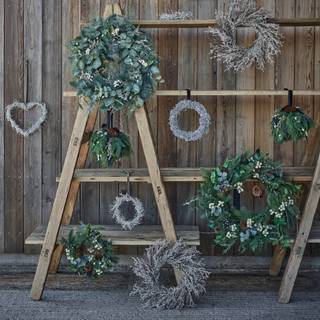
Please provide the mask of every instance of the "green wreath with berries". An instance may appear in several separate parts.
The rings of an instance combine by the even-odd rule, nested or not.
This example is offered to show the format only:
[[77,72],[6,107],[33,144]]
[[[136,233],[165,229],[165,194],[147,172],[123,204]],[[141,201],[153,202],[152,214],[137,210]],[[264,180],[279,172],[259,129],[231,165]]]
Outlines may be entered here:
[[130,114],[138,108],[143,106],[145,100],[151,97],[154,91],[155,81],[160,82],[164,82],[157,67],[159,60],[154,47],[150,45],[151,39],[145,36],[145,31],[135,27],[130,20],[128,16],[120,16],[113,14],[104,20],[102,17],[96,17],[91,21],[90,25],[84,27],[76,38],[72,40],[67,46],[71,52],[69,58],[73,79],[68,84],[77,90],[77,94],[88,103],[90,113],[98,103],[98,109],[103,110],[117,111],[124,107],[126,108],[128,114]]
[[[278,170],[282,164],[269,158],[267,154],[261,154],[259,149],[250,157],[251,149],[233,159],[228,159],[221,168],[217,168],[212,172],[206,170],[201,168],[204,173],[204,177],[205,182],[201,184],[200,195],[185,204],[197,201],[199,205],[204,211],[202,218],[207,218],[209,222],[208,226],[212,227],[217,234],[215,242],[225,248],[224,252],[227,252],[239,239],[241,244],[242,252],[249,248],[255,251],[264,247],[269,243],[275,244],[279,243],[284,247],[288,247],[290,243],[286,242],[289,237],[288,228],[293,230],[295,226],[294,221],[295,216],[299,214],[299,209],[294,205],[294,201],[301,186],[294,185],[293,180],[287,181],[283,176],[283,170]],[[243,183],[249,179],[252,179],[257,182],[261,182],[262,187],[255,185],[252,191],[255,196],[260,197],[267,197],[267,207],[260,213],[250,211],[243,207],[239,210],[229,203],[234,189],[239,193],[244,192]]]
[[271,135],[276,143],[277,144],[290,141],[294,141],[296,142],[304,138],[307,139],[308,131],[312,128],[317,128],[318,123],[313,120],[298,107],[291,106],[287,106],[282,109],[277,110],[273,115],[271,123]]
[[92,147],[91,150],[91,156],[95,158],[97,162],[102,164],[105,168],[109,169],[115,162],[120,161],[124,157],[130,158],[133,153],[132,147],[130,141],[130,139],[125,133],[121,132],[116,128],[110,128],[106,130],[102,128],[94,132],[88,143],[88,145]]
[[[92,226],[89,224],[86,225],[80,221],[80,229],[74,236],[74,230],[70,229],[67,239],[62,238],[60,242],[66,246],[66,254],[68,261],[68,268],[75,271],[80,275],[86,275],[88,280],[96,280],[98,277],[103,275],[106,271],[112,272],[115,264],[118,262],[118,257],[114,256],[112,244],[111,240],[106,241],[101,239],[101,234],[99,231],[105,228],[101,226]],[[85,255],[85,248],[92,255]]]

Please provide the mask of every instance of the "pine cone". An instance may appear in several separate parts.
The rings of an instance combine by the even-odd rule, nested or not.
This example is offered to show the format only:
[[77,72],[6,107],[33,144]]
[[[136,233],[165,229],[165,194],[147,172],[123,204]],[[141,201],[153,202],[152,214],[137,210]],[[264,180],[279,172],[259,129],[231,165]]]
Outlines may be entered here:
[[284,111],[289,114],[289,113],[294,112],[296,111],[296,107],[292,106],[288,106],[286,107],[285,107]]
[[79,245],[78,245],[76,249],[77,249],[78,253],[83,253],[85,249],[85,247],[81,244]]
[[96,260],[98,260],[96,261],[101,260],[102,256],[99,250],[95,250],[93,254],[94,254],[95,261]]
[[214,227],[214,231],[217,233],[219,233],[221,229],[218,227]]
[[107,130],[108,135],[112,137],[118,137],[119,133],[119,132],[114,129],[111,128]]
[[94,276],[96,274],[96,270],[93,270],[92,273]]
[[259,197],[262,195],[263,191],[261,188],[262,187],[256,186],[254,186],[252,190],[254,196]]
[[81,253],[77,253],[76,256],[76,258],[81,258],[82,256],[82,254]]
[[86,272],[90,272],[92,270],[92,266],[90,265],[86,265],[85,267],[84,265],[84,269]]
[[245,231],[249,228],[247,226],[247,222],[248,221],[244,220],[240,222],[240,230],[241,228],[244,232]]

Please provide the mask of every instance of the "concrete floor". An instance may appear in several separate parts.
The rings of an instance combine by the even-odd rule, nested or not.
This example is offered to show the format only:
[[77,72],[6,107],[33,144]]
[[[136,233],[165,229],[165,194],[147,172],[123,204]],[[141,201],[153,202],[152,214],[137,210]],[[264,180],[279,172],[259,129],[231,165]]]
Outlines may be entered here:
[[[304,319],[308,320],[320,319],[320,272],[315,269],[302,269],[296,281],[295,287],[289,304],[281,304],[276,301],[282,276],[274,277],[268,275],[268,270],[258,263],[259,259],[253,258],[255,268],[240,269],[238,262],[233,264],[233,268],[211,268],[212,273],[207,282],[207,293],[201,295],[195,308],[180,311],[176,310],[159,310],[143,308],[138,296],[131,297],[129,295],[135,282],[135,276],[130,269],[130,262],[122,263],[115,272],[108,274],[104,279],[95,283],[91,283],[71,272],[64,269],[57,274],[48,276],[43,296],[41,301],[34,301],[29,298],[30,291],[36,266],[32,263],[23,265],[23,258],[13,264],[13,259],[0,262],[0,319],[136,319],[278,319]],[[164,284],[168,285],[172,284],[173,278],[172,268],[165,268],[161,277]]]

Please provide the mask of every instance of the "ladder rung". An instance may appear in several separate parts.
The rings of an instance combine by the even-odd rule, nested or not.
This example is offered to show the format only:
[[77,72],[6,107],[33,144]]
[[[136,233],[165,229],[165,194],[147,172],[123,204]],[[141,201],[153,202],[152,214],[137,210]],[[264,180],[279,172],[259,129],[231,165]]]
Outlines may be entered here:
[[[150,225],[152,226],[142,225],[136,226],[131,230],[124,230],[121,226],[107,225],[102,225],[106,229],[100,231],[102,235],[102,239],[105,240],[111,239],[113,245],[152,245],[160,238],[165,238],[162,227],[161,225]],[[193,226],[177,225],[175,228],[177,235],[177,239],[182,238],[185,243],[189,245],[200,245],[199,226]],[[40,225],[25,241],[26,244],[36,244],[43,245],[47,227],[46,225]],[[61,237],[67,238],[68,232],[72,227],[75,231],[79,230],[77,225],[61,225],[56,243],[61,245]]]
[[[310,233],[308,238],[307,243],[320,243],[320,221],[314,221],[312,225]],[[290,240],[287,242],[291,243],[294,243],[295,237],[295,233],[290,233]]]
[[[76,169],[72,181],[83,182],[127,182],[127,176],[121,172],[127,169],[122,168],[120,169]],[[204,181],[202,177],[202,172],[197,168],[160,168],[162,176],[164,182],[187,182]],[[284,171],[284,176],[290,179],[294,178],[295,181],[311,181],[315,167],[283,167]],[[130,182],[143,182],[152,183],[147,168],[131,168],[127,170],[134,171],[134,173],[130,178]],[[56,181],[60,182],[60,176],[58,176]],[[208,168],[208,170],[212,170],[215,168]]]

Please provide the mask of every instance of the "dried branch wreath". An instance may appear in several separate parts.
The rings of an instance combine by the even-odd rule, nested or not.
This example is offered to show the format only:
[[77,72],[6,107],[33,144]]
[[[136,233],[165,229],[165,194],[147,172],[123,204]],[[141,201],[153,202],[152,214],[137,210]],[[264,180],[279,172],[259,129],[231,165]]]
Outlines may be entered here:
[[[45,103],[35,102],[24,103],[15,101],[15,102],[10,105],[9,104],[6,108],[6,118],[7,120],[15,131],[19,134],[24,135],[22,136],[27,137],[35,132],[40,128],[42,124],[48,117],[48,112],[47,107]],[[18,125],[12,118],[12,112],[15,108],[20,109],[27,111],[28,111],[35,107],[40,107],[42,112],[41,116],[34,125],[30,127],[27,129],[21,129]]]
[[[112,206],[110,206],[110,211],[117,224],[121,225],[124,229],[130,229],[130,230],[135,226],[141,223],[141,220],[145,213],[143,205],[139,199],[131,196],[128,194],[124,194],[126,195],[121,195],[115,199],[115,200]],[[120,210],[121,205],[126,202],[132,202],[134,206],[135,211],[135,215],[133,219],[131,220],[126,220],[123,214]]]
[[[199,258],[199,253],[195,247],[190,247],[183,243],[181,239],[174,244],[171,241],[159,239],[155,244],[147,249],[142,259],[134,259],[134,264],[133,271],[138,276],[138,280],[133,289],[130,295],[139,293],[142,301],[146,302],[145,306],[155,307],[159,309],[181,309],[187,307],[195,307],[193,296],[198,297],[200,293],[205,292],[205,279],[209,277],[209,272],[205,270],[203,263]],[[159,280],[161,268],[166,262],[182,271],[182,281],[178,286],[168,288],[160,285]]]
[[[255,64],[258,69],[265,70],[265,61],[273,65],[275,56],[279,53],[282,42],[283,34],[281,28],[276,24],[267,22],[267,19],[271,18],[270,12],[263,8],[257,8],[255,3],[251,0],[237,0],[228,7],[227,13],[222,11],[216,12],[216,18],[219,24],[215,27],[210,27],[206,32],[211,34],[211,46],[210,54],[219,61],[222,61],[225,65],[225,71],[234,68],[235,72],[241,71]],[[236,31],[238,26],[244,26],[254,28],[256,32],[257,36],[253,46],[248,48],[237,45],[236,40]]]
[[[194,141],[199,139],[205,134],[209,132],[210,116],[204,106],[198,102],[189,100],[181,100],[170,112],[169,123],[172,131],[175,136],[185,140],[186,141]],[[183,111],[187,109],[192,109],[196,111],[200,115],[199,122],[200,126],[197,130],[193,132],[189,132],[185,131],[179,129],[178,122],[178,115]]]

